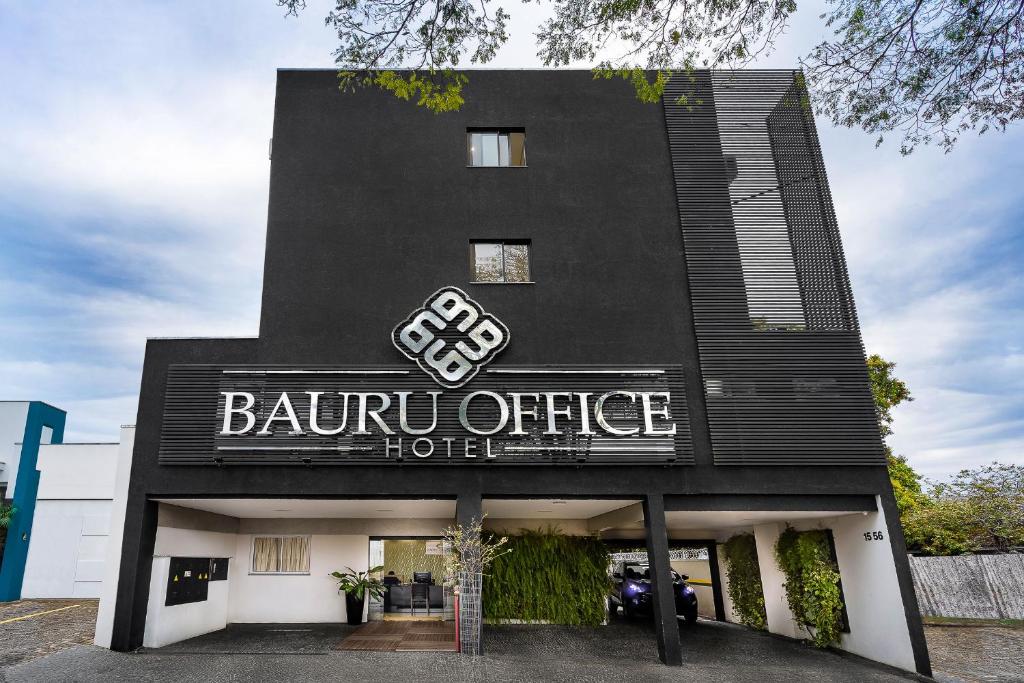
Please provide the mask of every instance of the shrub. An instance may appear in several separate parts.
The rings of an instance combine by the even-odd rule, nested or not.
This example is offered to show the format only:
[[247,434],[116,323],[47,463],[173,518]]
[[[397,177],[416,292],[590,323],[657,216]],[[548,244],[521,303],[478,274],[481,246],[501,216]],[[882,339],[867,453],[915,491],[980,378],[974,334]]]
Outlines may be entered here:
[[728,592],[733,605],[733,610],[742,624],[764,631],[767,627],[764,597],[754,536],[750,534],[738,534],[733,536],[722,546],[728,580]]
[[497,557],[485,576],[482,596],[484,617],[490,619],[512,619],[560,624],[597,626],[605,621],[606,601],[612,587],[608,572],[610,558],[605,544],[595,537],[568,536],[551,527],[545,530],[523,530],[521,534],[508,537],[508,553]]
[[775,548],[776,561],[786,577],[784,586],[789,606],[800,629],[805,630],[813,629],[812,640],[817,647],[825,647],[838,642],[843,626],[843,604],[840,586],[840,572],[832,559],[828,533],[821,530],[799,532],[788,526],[778,539]]

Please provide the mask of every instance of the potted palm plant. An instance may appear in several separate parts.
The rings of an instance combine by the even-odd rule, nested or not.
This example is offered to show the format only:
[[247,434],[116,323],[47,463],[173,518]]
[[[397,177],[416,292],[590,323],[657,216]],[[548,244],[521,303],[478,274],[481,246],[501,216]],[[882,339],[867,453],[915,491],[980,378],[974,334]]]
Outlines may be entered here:
[[18,510],[12,505],[5,504],[0,501],[0,528],[4,529],[8,528],[13,519],[14,515]]
[[380,597],[384,594],[384,584],[373,575],[383,570],[383,565],[369,568],[366,572],[357,572],[349,567],[345,567],[346,572],[334,571],[329,575],[337,581],[339,592],[344,592],[346,603],[347,623],[352,626],[361,624],[367,596]]
[[5,504],[0,499],[0,559],[2,559],[4,548],[6,543],[7,531],[17,510],[13,505]]

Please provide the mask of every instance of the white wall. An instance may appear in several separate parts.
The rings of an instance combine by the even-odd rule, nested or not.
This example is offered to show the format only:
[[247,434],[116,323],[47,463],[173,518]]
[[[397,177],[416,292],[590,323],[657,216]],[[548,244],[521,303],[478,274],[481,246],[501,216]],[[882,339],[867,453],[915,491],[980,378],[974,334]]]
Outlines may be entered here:
[[111,519],[104,563],[103,576],[94,642],[97,646],[110,648],[120,566],[124,524],[135,434],[135,426],[122,426],[120,434],[113,497],[111,505]]
[[[238,534],[234,556],[229,568],[231,591],[228,621],[232,623],[325,623],[344,621],[346,617],[344,596],[338,593],[336,583],[329,575],[333,570],[344,571],[346,566],[360,572],[368,569],[369,535],[311,535],[309,575],[254,575],[249,573],[252,534]],[[301,525],[291,525],[286,533],[304,533]]]
[[727,569],[727,564],[724,557],[724,548],[720,543],[717,547],[717,556],[723,603],[725,620],[732,623],[739,623],[739,620],[734,611],[734,604],[729,593],[729,585]]
[[41,445],[38,460],[40,479],[22,593],[23,598],[100,598],[110,523],[118,454],[118,444]]
[[20,458],[29,404],[24,401],[0,401],[0,463],[0,483],[5,483],[7,487],[6,498],[13,498]]
[[714,620],[715,616],[713,588],[709,585],[698,585],[692,581],[696,580],[710,583],[711,579],[709,560],[680,560],[670,562],[672,568],[680,574],[690,576],[690,585],[696,595],[698,602],[698,615]]
[[154,557],[144,639],[144,647],[156,648],[222,629],[226,626],[229,595],[229,581],[210,581],[208,587],[208,597],[206,601],[170,606],[165,606],[166,592],[170,561],[170,557]]
[[154,557],[205,557],[214,558],[235,557],[236,534],[223,532],[165,527],[159,526],[156,534],[154,548]]
[[104,575],[112,502],[100,500],[42,500],[37,502],[22,591],[22,598],[100,598]]
[[[228,581],[210,581],[208,587],[209,593],[206,601],[170,606],[165,605],[170,563],[170,557],[233,557],[236,544],[236,534],[164,527],[158,527],[156,535],[144,640],[144,646],[155,648],[224,628],[228,622],[228,607],[231,590],[230,574]],[[229,569],[234,560],[229,561]]]
[[796,626],[795,619],[789,607],[784,587],[785,577],[775,560],[774,547],[779,536],[785,528],[785,523],[769,523],[753,527],[765,602],[765,606],[768,628],[770,632],[794,638],[802,637]]
[[[798,530],[832,529],[851,633],[841,634],[839,648],[867,658],[911,671],[915,670],[912,646],[895,568],[895,561],[880,503],[878,512],[851,514],[830,518],[793,522],[792,526]],[[784,578],[774,559],[774,545],[785,523],[760,525],[754,528],[770,632],[807,639],[808,633],[799,629],[787,605],[783,586]],[[882,540],[865,540],[864,533],[882,532]]]
[[119,448],[118,443],[82,444],[40,445],[37,465],[40,475],[37,499],[68,500],[78,499],[87,500],[111,500],[114,494]]
[[[162,505],[156,537],[144,645],[156,648],[223,628],[229,623],[334,623],[346,621],[345,604],[329,572],[350,567],[359,571],[368,568],[369,535],[416,535],[435,534],[452,520],[400,520],[378,519],[356,520],[313,519],[240,519],[235,529],[224,523],[232,518],[204,519],[202,513]],[[311,535],[311,565],[309,575],[251,575],[249,562],[252,535],[305,534]],[[168,607],[164,604],[170,561],[170,557],[229,557],[229,580],[210,582],[208,601]],[[108,546],[107,573],[97,621],[96,644],[108,648],[110,643],[124,516],[124,504],[131,453],[130,441],[123,462],[124,480],[119,469],[112,527],[117,529]],[[198,530],[184,527],[216,524],[222,531]]]
[[[915,668],[912,646],[896,572],[893,553],[880,502],[877,503],[878,511],[862,515],[850,515],[822,521],[821,528],[832,528],[851,632],[842,636],[841,645],[842,649],[913,672]],[[865,541],[864,533],[881,532],[884,539]]]

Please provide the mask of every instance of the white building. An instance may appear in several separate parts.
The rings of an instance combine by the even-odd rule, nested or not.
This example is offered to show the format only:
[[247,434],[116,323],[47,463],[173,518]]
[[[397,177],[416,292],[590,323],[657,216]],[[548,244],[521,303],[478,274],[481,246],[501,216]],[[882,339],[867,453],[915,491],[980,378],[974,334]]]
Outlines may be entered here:
[[[120,443],[72,443],[40,446],[37,468],[40,472],[32,535],[29,548],[22,590],[22,598],[100,598],[110,530]],[[121,429],[121,442],[130,450],[134,427],[128,426]]]

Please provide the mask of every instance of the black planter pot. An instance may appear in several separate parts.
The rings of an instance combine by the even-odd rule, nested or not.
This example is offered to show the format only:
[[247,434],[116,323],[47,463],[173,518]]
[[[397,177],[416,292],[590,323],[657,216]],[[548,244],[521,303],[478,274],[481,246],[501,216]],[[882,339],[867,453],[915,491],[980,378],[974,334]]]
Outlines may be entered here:
[[362,623],[362,619],[365,603],[365,593],[362,598],[358,598],[353,594],[349,593],[345,593],[347,620],[348,625],[358,625]]

